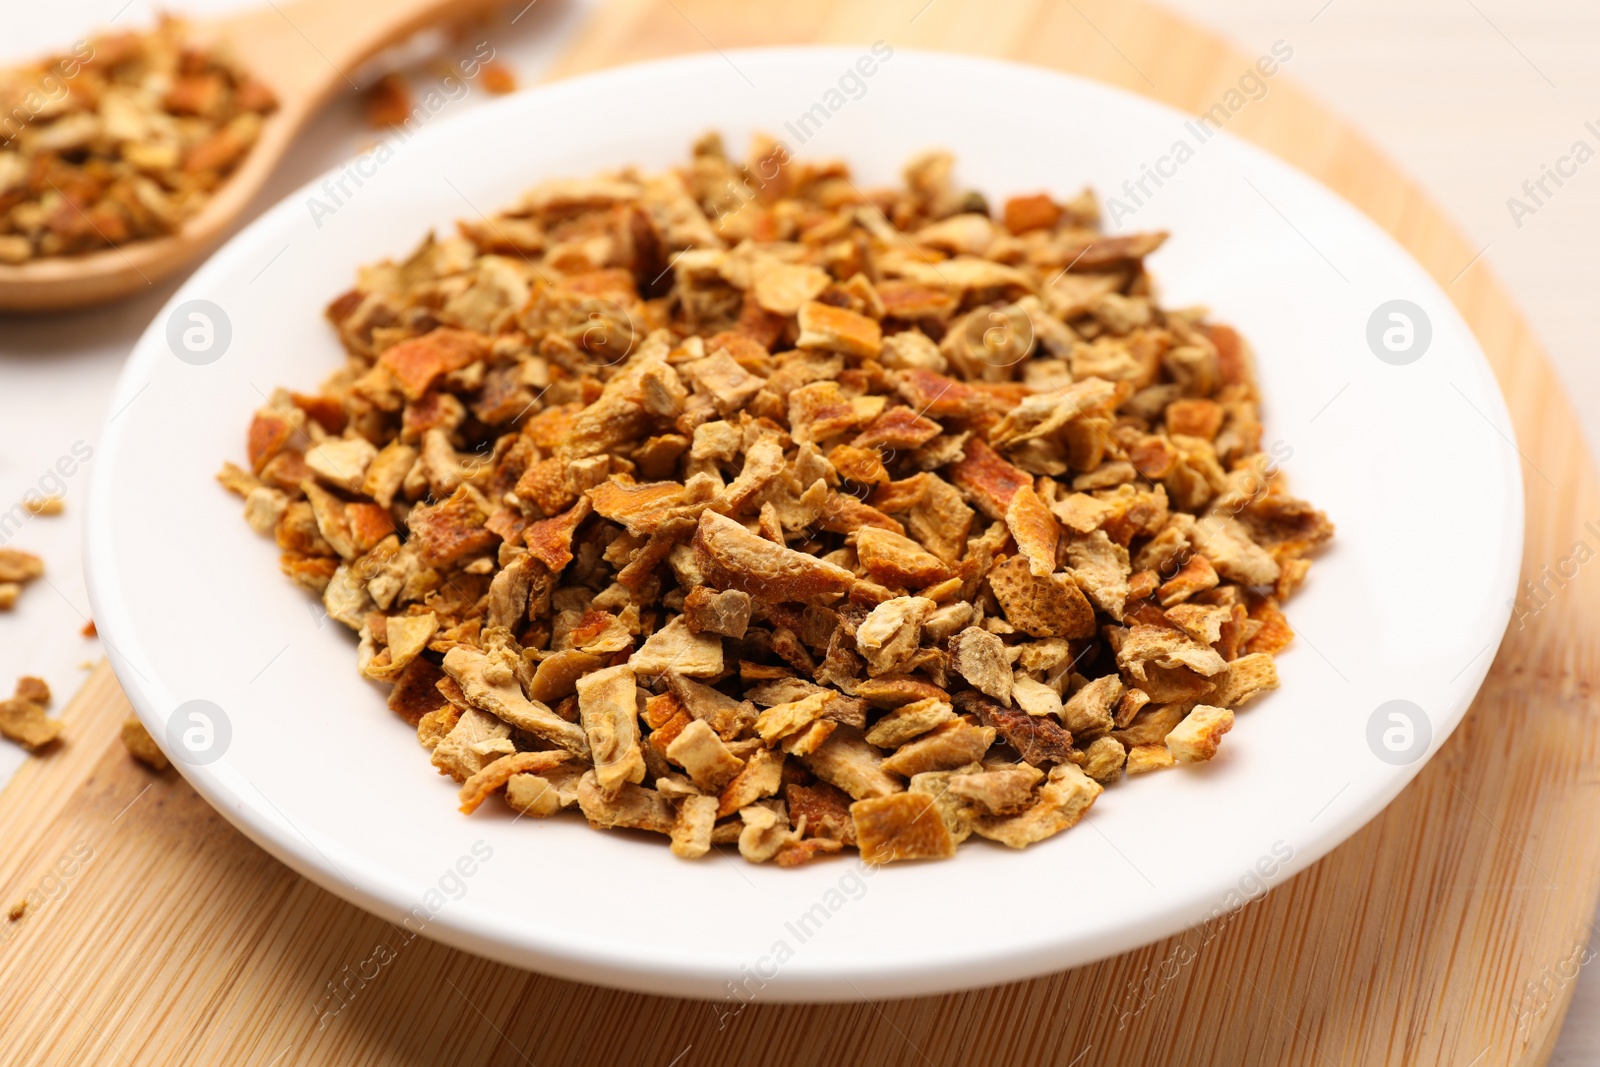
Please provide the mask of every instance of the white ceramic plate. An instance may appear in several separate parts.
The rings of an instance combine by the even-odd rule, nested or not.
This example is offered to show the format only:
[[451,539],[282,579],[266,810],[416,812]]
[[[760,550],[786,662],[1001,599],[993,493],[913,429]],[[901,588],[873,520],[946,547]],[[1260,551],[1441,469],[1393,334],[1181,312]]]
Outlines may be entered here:
[[[251,838],[326,889],[424,934],[477,953],[570,978],[667,994],[816,1001],[921,994],[1051,972],[1135,947],[1225,912],[1322,856],[1390,802],[1457,724],[1487,669],[1507,622],[1522,542],[1522,490],[1510,421],[1482,353],[1444,294],[1390,238],[1328,190],[1274,158],[1224,134],[1199,144],[1184,115],[1109,87],[1041,70],[963,57],[896,51],[858,84],[845,77],[866,49],[791,49],[698,56],[615,70],[520,94],[456,120],[439,119],[385,158],[302,191],[269,211],[200,269],[141,338],[124,373],[95,466],[88,549],[94,615],[132,702],[157,738],[187,701],[216,706],[210,761],[179,764],[193,785]],[[1287,610],[1300,637],[1278,659],[1283,688],[1247,707],[1214,764],[1154,774],[1109,788],[1080,827],[1020,853],[974,840],[953,861],[865,871],[851,858],[786,871],[713,856],[697,864],[675,860],[661,842],[589,830],[579,819],[515,820],[502,804],[458,815],[453,784],[433,773],[411,733],[355,671],[354,639],[278,572],[276,547],[251,532],[213,476],[223,459],[242,461],[248,416],[276,384],[314,387],[342,358],[321,310],[365,262],[406,253],[427,229],[506,204],[534,181],[630,164],[659,168],[684,160],[690,140],[712,127],[740,148],[757,129],[783,137],[797,155],[848,158],[866,183],[889,182],[912,153],[942,145],[958,153],[959,181],[1001,198],[1044,188],[1065,197],[1090,184],[1136,210],[1113,229],[1170,229],[1173,239],[1150,262],[1170,304],[1206,303],[1251,339],[1259,354],[1269,446],[1297,491],[1333,516],[1339,533]],[[1377,358],[1367,336],[1376,309],[1401,299],[1428,347],[1404,366]],[[210,301],[230,325],[226,350],[202,366],[174,354],[192,300]],[[1170,174],[1136,204],[1122,188],[1148,165]]]

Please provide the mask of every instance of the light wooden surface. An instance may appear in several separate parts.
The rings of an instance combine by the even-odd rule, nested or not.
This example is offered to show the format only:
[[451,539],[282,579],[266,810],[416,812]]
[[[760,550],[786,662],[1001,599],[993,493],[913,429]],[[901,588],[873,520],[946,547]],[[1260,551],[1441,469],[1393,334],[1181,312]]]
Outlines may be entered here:
[[[1570,961],[1586,942],[1600,878],[1594,783],[1600,720],[1595,694],[1597,632],[1582,610],[1600,595],[1592,568],[1583,568],[1547,607],[1509,635],[1474,710],[1436,759],[1385,813],[1329,857],[1238,915],[1195,954],[1193,932],[1088,968],[971,994],[874,1004],[746,1009],[609,992],[490,964],[419,939],[404,945],[391,927],[310,886],[245,841],[172,774],[154,780],[120,753],[114,737],[125,708],[110,676],[98,675],[66,714],[74,743],[23,770],[0,798],[0,900],[45,887],[58,897],[0,933],[0,1062],[81,1063],[832,1063],[1540,1063],[1547,1055],[1571,990]],[[871,41],[985,52],[1074,70],[1149,93],[1138,69],[1160,69],[1160,96],[1191,111],[1209,105],[1250,61],[1156,11],[1124,3],[942,0],[875,5],[619,0],[567,58],[566,73],[671,52],[798,40]],[[1600,502],[1570,411],[1516,312],[1480,262],[1448,288],[1493,360],[1518,430],[1528,489],[1527,577],[1568,555]],[[1364,142],[1283,81],[1260,107],[1247,109],[1230,126],[1319,176],[1390,228],[1443,283],[1455,278],[1475,255],[1428,201]],[[48,874],[67,855],[70,879]],[[352,991],[334,1000],[330,981]]]
[[329,98],[347,88],[357,88],[350,74],[369,58],[436,22],[467,18],[498,4],[500,0],[296,0],[194,25],[196,39],[225,38],[239,59],[275,91],[279,107],[263,122],[261,134],[239,169],[174,235],[76,256],[37,259],[21,265],[0,265],[0,311],[36,313],[91,306],[139,293],[211,251],[260,189],[306,124]]

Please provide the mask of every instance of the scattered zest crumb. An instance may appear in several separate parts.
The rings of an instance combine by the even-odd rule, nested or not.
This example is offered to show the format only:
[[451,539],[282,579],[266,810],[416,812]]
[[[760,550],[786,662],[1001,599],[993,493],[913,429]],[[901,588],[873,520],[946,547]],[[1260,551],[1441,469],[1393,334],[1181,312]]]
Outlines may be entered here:
[[59,738],[63,728],[61,721],[47,717],[46,710],[51,698],[49,687],[42,679],[25,675],[17,683],[13,697],[0,702],[0,735],[20,745],[30,752],[37,752],[49,746]]
[[413,104],[411,91],[405,77],[397,72],[392,72],[381,77],[367,92],[365,99],[366,118],[369,126],[378,131],[403,124],[411,113]]
[[517,87],[517,82],[515,74],[508,66],[498,61],[491,61],[482,68],[483,84],[490,93],[498,95],[508,94],[515,91]]
[[7,912],[7,919],[11,922],[18,922],[24,917],[28,909],[29,904],[26,898],[22,898],[11,904]]
[[64,510],[64,498],[58,495],[41,496],[29,495],[24,498],[23,504],[26,511],[37,516],[54,516],[62,514]]
[[82,636],[91,638],[98,636],[97,627],[92,618],[85,623],[80,632]]
[[44,563],[38,556],[16,549],[0,547],[0,610],[11,610],[15,605],[25,585],[44,575]]
[[679,170],[546,181],[502,213],[424,242],[406,261],[374,264],[326,312],[349,357],[317,394],[276,390],[249,425],[244,467],[226,463],[217,479],[242,499],[246,522],[278,543],[282,571],[359,636],[358,671],[392,686],[389,700],[470,812],[495,795],[528,817],[580,814],[593,826],[657,833],[686,860],[727,845],[752,862],[794,866],[852,848],[870,863],[951,857],[973,833],[1019,849],[1071,828],[1121,778],[1214,757],[1239,705],[1278,684],[1271,656],[1294,636],[1279,608],[1333,528],[1323,514],[1290,494],[1263,449],[1257,387],[1246,342],[1199,310],[1162,307],[1143,263],[1165,234],[1104,235],[1095,197],[1018,196],[993,213],[982,195],[953,184],[951,157],[933,152],[911,162],[900,188],[860,192],[843,163],[800,163],[766,139],[739,162],[710,134]]
[[121,741],[130,754],[138,760],[157,772],[165,771],[170,765],[169,760],[155,742],[137,716],[129,716],[124,722],[121,729]]

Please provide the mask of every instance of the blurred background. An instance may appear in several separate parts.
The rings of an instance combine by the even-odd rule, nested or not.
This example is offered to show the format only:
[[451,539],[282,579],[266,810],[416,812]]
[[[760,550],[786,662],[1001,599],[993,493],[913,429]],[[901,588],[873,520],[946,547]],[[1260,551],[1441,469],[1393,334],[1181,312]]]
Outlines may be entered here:
[[[1190,0],[1158,0],[1159,4],[1228,39],[1247,55],[1265,54],[1280,39],[1294,48],[1286,75],[1319,96],[1408,170],[1458,224],[1481,254],[1464,271],[1490,270],[1500,277],[1528,316],[1580,413],[1590,452],[1600,456],[1600,376],[1590,299],[1600,248],[1600,158],[1591,158],[1557,183],[1545,176],[1582,141],[1600,153],[1600,5],[1588,0]],[[122,358],[182,278],[110,307],[45,317],[0,317],[0,510],[10,507],[65,455],[94,446]],[[30,585],[13,612],[0,612],[0,682],[28,673],[44,675],[64,705],[101,655],[95,639],[80,634],[89,612],[79,557],[91,461],[65,482],[63,515],[31,518],[0,541],[44,557],[47,577]],[[8,6],[0,64],[62,49],[98,28],[133,29],[151,25],[158,7],[146,0],[54,0]],[[519,86],[533,85],[603,4],[596,0],[516,0],[481,28]],[[385,136],[368,122],[365,101],[351,93],[332,104],[295,146],[247,217]],[[1552,1064],[1600,1064],[1600,977],[1585,967]],[[429,55],[449,55],[450,36],[437,33],[385,61],[402,65],[419,95],[430,86]],[[259,4],[262,0],[185,0],[160,6],[195,16]],[[0,746],[0,783],[26,758],[12,745]],[[493,95],[473,92],[448,105],[451,114],[483,106]],[[364,87],[377,77],[376,69],[357,76]]]

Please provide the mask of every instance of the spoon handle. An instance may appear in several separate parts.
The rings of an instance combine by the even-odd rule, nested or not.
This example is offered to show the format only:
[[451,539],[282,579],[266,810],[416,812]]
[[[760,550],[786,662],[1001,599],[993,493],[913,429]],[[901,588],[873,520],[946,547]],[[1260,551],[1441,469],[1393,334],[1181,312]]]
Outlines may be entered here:
[[428,26],[447,21],[463,21],[500,5],[502,0],[270,0],[263,6],[214,21],[204,27],[207,33],[227,42],[242,63],[273,88],[284,111],[310,114],[338,92],[368,88],[355,82],[353,73],[370,58]]

